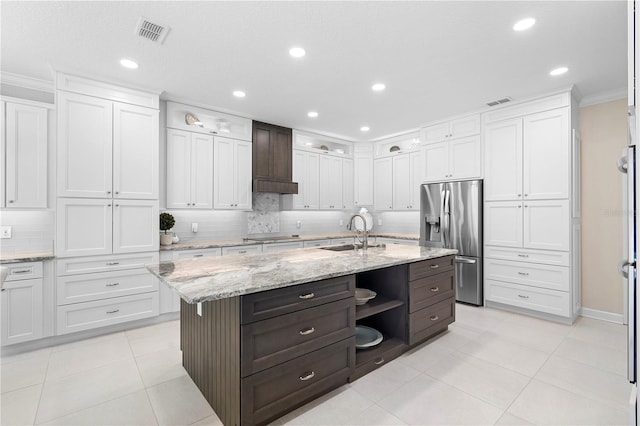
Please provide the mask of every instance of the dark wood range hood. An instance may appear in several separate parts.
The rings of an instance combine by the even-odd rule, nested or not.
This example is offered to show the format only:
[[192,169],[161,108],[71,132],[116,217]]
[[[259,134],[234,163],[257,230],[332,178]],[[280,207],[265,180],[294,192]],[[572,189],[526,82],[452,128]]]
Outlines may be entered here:
[[292,129],[261,122],[253,121],[253,192],[265,192],[285,194],[298,194],[298,183],[292,181]]

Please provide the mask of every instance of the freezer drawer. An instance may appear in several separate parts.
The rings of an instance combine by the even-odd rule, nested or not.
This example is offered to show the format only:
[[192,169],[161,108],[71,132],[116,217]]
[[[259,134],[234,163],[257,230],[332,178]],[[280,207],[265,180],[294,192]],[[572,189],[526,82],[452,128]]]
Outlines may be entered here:
[[474,257],[455,256],[456,282],[456,300],[461,302],[473,304],[479,306],[483,304],[483,287],[482,282],[483,278],[482,269],[482,259]]

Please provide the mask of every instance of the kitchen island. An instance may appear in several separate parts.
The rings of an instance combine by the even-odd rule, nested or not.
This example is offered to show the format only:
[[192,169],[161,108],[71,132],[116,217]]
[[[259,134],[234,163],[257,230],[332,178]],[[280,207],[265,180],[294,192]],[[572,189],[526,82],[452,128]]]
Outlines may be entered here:
[[[331,247],[323,249],[310,248],[271,254],[240,255],[180,260],[146,267],[181,296],[181,348],[183,352],[183,365],[225,425],[263,424],[349,381],[357,378],[398,356],[412,346],[446,330],[455,319],[455,250],[396,245],[370,248],[366,251]],[[372,348],[356,351],[356,324],[376,329],[383,335],[383,341]],[[356,306],[355,287],[371,289],[378,295],[365,305]]]

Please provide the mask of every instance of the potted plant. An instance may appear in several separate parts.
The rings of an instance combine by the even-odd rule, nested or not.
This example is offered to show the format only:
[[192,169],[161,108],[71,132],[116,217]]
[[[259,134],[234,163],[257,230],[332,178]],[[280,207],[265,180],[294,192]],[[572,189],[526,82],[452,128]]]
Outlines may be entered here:
[[170,213],[164,212],[160,213],[159,222],[159,227],[161,231],[164,231],[164,234],[160,234],[160,245],[171,245],[172,241],[173,235],[166,232],[174,227],[175,219]]

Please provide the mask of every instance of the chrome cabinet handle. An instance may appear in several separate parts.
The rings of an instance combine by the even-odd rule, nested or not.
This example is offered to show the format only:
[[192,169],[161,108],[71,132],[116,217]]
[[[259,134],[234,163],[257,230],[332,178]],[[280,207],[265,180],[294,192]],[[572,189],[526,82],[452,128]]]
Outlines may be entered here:
[[436,269],[439,268],[439,265],[437,264],[433,264],[435,265],[430,265],[431,270],[432,269]]
[[309,294],[299,295],[300,300],[301,299],[310,299],[314,297],[316,295],[313,293],[307,293]]
[[433,292],[437,292],[439,291],[439,287],[433,287],[429,290]]
[[524,258],[528,258],[530,256],[527,254],[519,254],[516,256]]
[[30,269],[25,269],[21,270],[14,270],[10,272],[13,274],[19,274],[30,273],[33,271]]
[[375,361],[374,362],[375,365],[380,365],[384,363],[385,361],[386,360],[382,357],[379,358]]
[[192,256],[195,258],[198,257],[202,257],[205,255],[201,254],[196,254]]
[[106,265],[109,266],[117,265],[120,263],[118,262],[107,262]]
[[431,321],[435,321],[439,319],[439,316],[437,315],[433,315],[435,316],[431,316],[430,319]]
[[107,194],[111,194],[111,191],[106,191]]
[[119,282],[115,282],[117,283],[112,283],[106,284],[106,287],[114,287],[119,285]]
[[115,309],[117,310],[108,311],[105,313],[110,314],[111,314],[119,312],[119,309]]
[[14,200],[9,200],[9,203],[14,203]]
[[237,253],[241,254],[247,253],[247,250],[242,250]]
[[525,299],[529,299],[529,296],[518,294],[518,297]]
[[299,379],[302,381],[306,381],[311,379],[315,376],[315,372],[312,371],[303,376],[299,376]]
[[302,330],[299,331],[299,334],[302,335],[307,335],[311,334],[315,332],[315,328],[313,327],[309,327],[309,328]]
[[520,275],[527,276],[530,274],[526,272],[521,272],[519,271],[518,274]]

